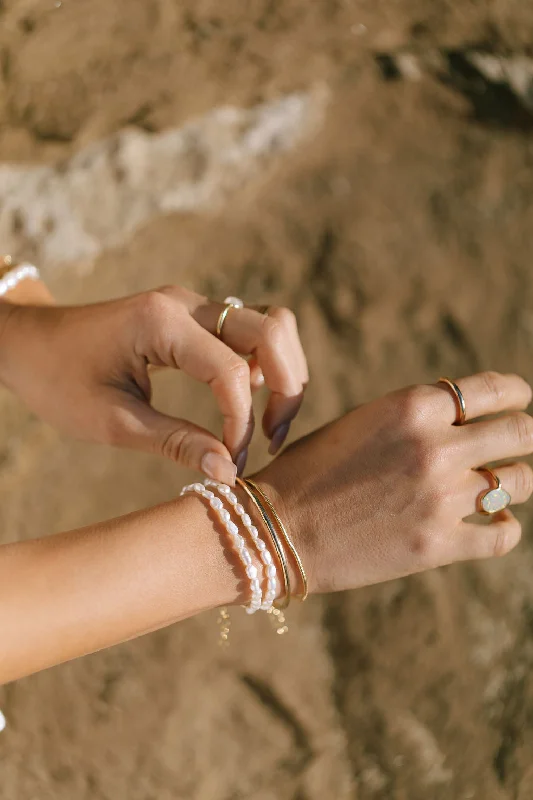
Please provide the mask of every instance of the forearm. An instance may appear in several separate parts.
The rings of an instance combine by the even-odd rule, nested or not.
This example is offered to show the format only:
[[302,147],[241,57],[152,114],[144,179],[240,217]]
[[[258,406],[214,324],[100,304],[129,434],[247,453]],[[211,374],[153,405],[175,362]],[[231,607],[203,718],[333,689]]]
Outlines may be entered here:
[[110,646],[217,606],[246,600],[238,595],[243,583],[225,554],[224,543],[205,506],[195,498],[186,498],[84,529],[0,547],[0,628],[2,635],[0,658],[0,684],[53,665]]

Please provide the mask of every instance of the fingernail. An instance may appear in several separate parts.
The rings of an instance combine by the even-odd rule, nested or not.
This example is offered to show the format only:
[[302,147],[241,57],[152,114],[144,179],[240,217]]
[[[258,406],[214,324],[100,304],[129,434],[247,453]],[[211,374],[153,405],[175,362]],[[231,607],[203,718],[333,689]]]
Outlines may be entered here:
[[278,452],[287,437],[290,427],[290,423],[282,423],[276,428],[272,437],[271,442],[269,448],[269,454],[274,455]]
[[234,486],[237,473],[237,466],[223,456],[215,452],[208,452],[203,457],[201,463],[201,470],[209,478]]
[[239,476],[242,475],[246,465],[248,454],[248,448],[244,448],[238,455],[235,461],[237,469],[237,473]]

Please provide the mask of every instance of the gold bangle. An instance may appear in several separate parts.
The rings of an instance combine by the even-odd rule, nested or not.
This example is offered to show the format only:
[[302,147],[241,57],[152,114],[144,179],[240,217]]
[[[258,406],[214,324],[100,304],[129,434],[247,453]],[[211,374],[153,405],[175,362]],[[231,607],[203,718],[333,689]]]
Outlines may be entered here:
[[288,563],[283,545],[259,498],[248,484],[248,482],[237,477],[236,482],[243,490],[258,510],[262,520],[270,535],[280,564],[283,581],[284,597],[279,601],[274,604],[278,609],[286,609],[290,602],[291,597],[290,578],[288,568]]
[[300,557],[289,535],[285,526],[281,520],[269,498],[265,494],[250,478],[245,480],[255,491],[267,505],[273,516],[297,565],[301,578],[303,592],[300,598],[302,602],[306,600],[308,595],[308,583],[306,574]]

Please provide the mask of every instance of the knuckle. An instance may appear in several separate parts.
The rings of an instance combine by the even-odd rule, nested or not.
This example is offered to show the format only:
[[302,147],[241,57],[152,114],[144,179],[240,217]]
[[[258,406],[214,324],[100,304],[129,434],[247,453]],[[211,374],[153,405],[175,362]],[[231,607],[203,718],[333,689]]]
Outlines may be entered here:
[[399,393],[397,397],[397,409],[399,414],[399,418],[404,427],[417,430],[420,429],[428,414],[431,393],[431,387],[421,385],[417,385],[408,388]]
[[297,327],[297,322],[296,317],[293,311],[286,307],[277,307],[273,309],[270,309],[268,318],[276,320],[279,323],[286,328]]
[[533,450],[533,418],[525,412],[517,412],[509,417],[509,423],[511,436],[520,444],[520,446],[528,450]]
[[190,443],[192,438],[189,432],[178,429],[171,432],[164,437],[159,446],[160,453],[165,457],[175,462],[193,466],[187,459],[188,447],[188,443]]
[[435,541],[435,537],[431,532],[429,528],[423,528],[412,533],[409,538],[407,544],[410,557],[415,560],[421,566],[426,566],[431,564],[434,558],[436,546]]
[[530,466],[524,463],[515,465],[516,474],[515,477],[516,489],[520,498],[528,499],[533,493],[533,471]]
[[169,293],[169,287],[162,287],[161,289],[151,290],[141,295],[141,314],[146,321],[150,322],[164,318],[170,313],[171,308],[175,309],[175,305]]
[[480,374],[483,389],[492,403],[497,404],[501,402],[504,398],[505,392],[505,381],[503,376],[499,373],[495,371],[486,371]]
[[226,375],[231,383],[239,385],[250,382],[250,368],[247,362],[238,356],[233,354],[228,358],[221,375]]
[[283,326],[278,320],[269,316],[265,318],[263,330],[263,337],[265,345],[272,350],[278,350],[283,344],[285,333]]

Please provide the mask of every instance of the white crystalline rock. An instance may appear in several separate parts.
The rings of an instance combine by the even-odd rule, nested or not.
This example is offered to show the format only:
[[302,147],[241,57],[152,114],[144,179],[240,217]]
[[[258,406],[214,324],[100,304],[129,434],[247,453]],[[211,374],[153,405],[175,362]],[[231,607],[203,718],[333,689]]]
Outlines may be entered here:
[[102,250],[127,240],[137,228],[159,215],[174,212],[201,212],[215,207],[226,197],[264,171],[276,157],[296,147],[301,140],[314,132],[322,120],[327,97],[325,89],[321,88],[309,92],[294,94],[249,109],[219,108],[179,128],[153,135],[134,129],[127,129],[82,151],[65,163],[52,166],[0,165],[0,237],[2,251],[25,255],[41,265],[65,262],[91,262]]

